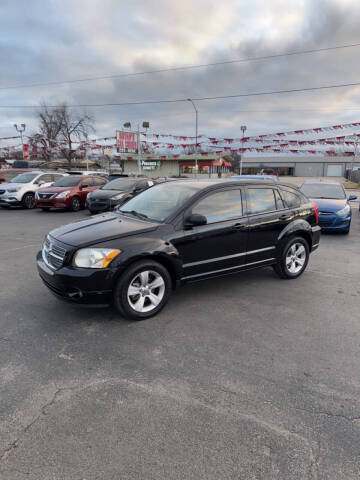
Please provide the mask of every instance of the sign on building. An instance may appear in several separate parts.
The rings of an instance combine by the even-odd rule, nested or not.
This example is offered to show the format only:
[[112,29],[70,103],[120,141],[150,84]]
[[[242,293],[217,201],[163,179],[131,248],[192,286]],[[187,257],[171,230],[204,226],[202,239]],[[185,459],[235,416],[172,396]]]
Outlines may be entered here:
[[117,151],[120,153],[136,153],[137,150],[137,146],[136,133],[130,132],[118,131],[116,132],[117,146]]
[[160,161],[142,161],[142,168],[145,170],[154,170],[159,167],[160,167]]

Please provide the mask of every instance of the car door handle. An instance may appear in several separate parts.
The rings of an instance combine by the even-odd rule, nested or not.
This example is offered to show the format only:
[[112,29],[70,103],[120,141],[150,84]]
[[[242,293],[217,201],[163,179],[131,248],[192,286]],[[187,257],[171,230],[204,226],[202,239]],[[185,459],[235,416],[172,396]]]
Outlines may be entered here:
[[288,214],[282,214],[284,215],[280,215],[279,219],[282,220],[286,220],[290,219],[291,216]]
[[234,225],[233,224],[233,229],[236,230],[245,230],[243,229],[247,228],[247,224],[238,223]]

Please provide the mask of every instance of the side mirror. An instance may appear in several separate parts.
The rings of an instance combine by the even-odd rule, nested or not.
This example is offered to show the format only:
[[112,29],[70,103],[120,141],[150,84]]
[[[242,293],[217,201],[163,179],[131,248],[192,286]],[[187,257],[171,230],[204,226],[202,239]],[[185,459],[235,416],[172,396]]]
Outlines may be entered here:
[[88,188],[88,184],[82,184],[80,188],[81,189],[83,189]]
[[185,225],[190,227],[191,226],[197,226],[206,225],[207,223],[207,219],[204,215],[198,214],[193,214],[188,217],[187,217],[185,221]]
[[37,181],[37,185],[40,187],[46,183],[42,180],[41,179],[38,183]]
[[353,194],[351,194],[348,199],[351,201],[352,200],[356,200],[357,198],[357,196]]

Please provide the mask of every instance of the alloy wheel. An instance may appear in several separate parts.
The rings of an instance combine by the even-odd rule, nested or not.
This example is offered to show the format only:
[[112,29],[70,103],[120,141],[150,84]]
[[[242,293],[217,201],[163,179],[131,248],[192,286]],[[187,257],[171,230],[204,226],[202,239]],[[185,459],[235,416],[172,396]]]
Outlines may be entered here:
[[290,273],[295,274],[299,273],[303,268],[306,261],[306,251],[304,246],[300,242],[296,242],[291,245],[287,252],[286,257],[286,267]]
[[145,270],[138,273],[133,278],[129,284],[127,292],[127,297],[130,307],[137,312],[142,313],[146,313],[155,309],[162,301],[165,293],[165,282],[162,276],[157,272],[153,270]]

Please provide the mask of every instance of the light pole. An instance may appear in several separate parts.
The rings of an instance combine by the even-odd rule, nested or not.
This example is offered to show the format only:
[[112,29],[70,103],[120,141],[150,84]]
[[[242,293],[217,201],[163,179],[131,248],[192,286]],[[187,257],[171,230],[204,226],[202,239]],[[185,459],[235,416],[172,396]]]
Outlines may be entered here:
[[351,164],[350,176],[349,180],[352,181],[353,172],[354,164],[355,162],[356,164],[356,160],[358,145],[359,141],[358,137],[354,132],[354,159],[352,163]]
[[[138,123],[137,125],[137,130],[136,134],[137,138],[137,144],[138,164],[138,174],[140,175],[142,174],[141,157],[142,155],[140,137],[140,127]],[[142,126],[143,128],[148,129],[150,125],[148,121],[143,121]],[[127,122],[123,124],[124,128],[131,128],[131,122]]]
[[[242,166],[243,158],[242,160],[242,155],[240,152],[240,163],[239,174],[242,175],[242,171],[243,165]],[[240,128],[242,132],[242,138],[244,138],[244,135],[247,128],[245,125],[242,125]]]
[[26,124],[22,123],[19,128],[17,124],[14,124],[14,126],[17,132],[19,132],[21,137],[22,149],[23,159],[24,161],[24,150],[23,139],[23,135],[22,135],[25,130],[26,126]]
[[188,97],[188,101],[191,102],[192,105],[195,111],[196,122],[195,123],[195,177],[197,177],[198,165],[197,157],[198,151],[198,111],[192,99]]

